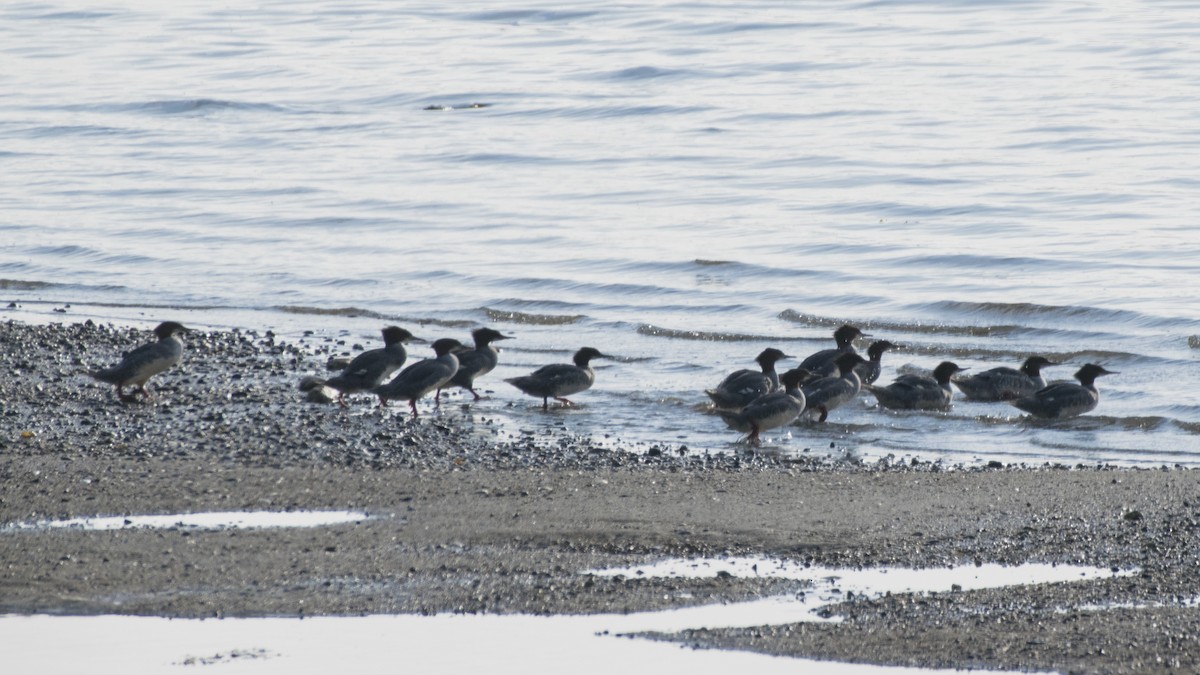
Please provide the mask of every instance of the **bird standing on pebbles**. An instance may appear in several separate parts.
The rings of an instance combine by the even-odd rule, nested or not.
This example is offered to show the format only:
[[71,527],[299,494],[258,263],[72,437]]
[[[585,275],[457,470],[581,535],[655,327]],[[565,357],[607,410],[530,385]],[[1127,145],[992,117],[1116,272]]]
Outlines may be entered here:
[[443,338],[435,341],[432,346],[437,358],[422,360],[407,367],[388,383],[375,387],[371,391],[379,397],[381,407],[385,407],[390,399],[408,400],[413,417],[418,417],[416,403],[421,397],[445,385],[454,375],[458,368],[458,360],[454,352],[464,347],[459,341],[449,338]]
[[575,353],[572,364],[553,364],[541,367],[529,375],[511,378],[504,380],[529,395],[543,398],[543,410],[548,410],[548,399],[552,397],[568,406],[575,405],[565,397],[588,389],[594,384],[595,374],[589,363],[593,358],[610,358],[593,348],[584,346]]
[[[447,383],[447,387],[455,386],[468,390],[477,401],[482,397],[474,389],[474,380],[492,371],[498,364],[498,350],[491,346],[491,342],[507,339],[512,339],[512,336],[507,336],[492,328],[484,327],[472,332],[475,348],[462,351],[456,354],[459,361],[458,369],[452,379]],[[440,398],[440,388],[436,396]]]
[[325,385],[338,391],[337,401],[340,406],[346,407],[345,395],[349,394],[368,391],[382,384],[385,379],[404,365],[407,355],[404,344],[413,338],[410,332],[400,327],[389,326],[381,330],[385,345],[381,348],[365,351],[354,358],[341,373],[325,381]]
[[[159,340],[141,346],[123,356],[122,361],[113,367],[89,372],[90,376],[99,381],[115,385],[118,398],[124,402],[133,401],[135,394],[145,399],[151,398],[151,394],[146,388],[146,384],[151,377],[166,370],[181,360],[183,345],[178,335],[189,330],[175,321],[167,321],[159,324],[153,331]],[[133,393],[125,394],[124,388],[131,385],[137,387]]]

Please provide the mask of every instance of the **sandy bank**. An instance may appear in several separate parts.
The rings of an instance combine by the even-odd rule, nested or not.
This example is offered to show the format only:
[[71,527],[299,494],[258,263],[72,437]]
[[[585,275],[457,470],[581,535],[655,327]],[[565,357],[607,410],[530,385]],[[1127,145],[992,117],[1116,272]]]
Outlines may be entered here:
[[321,354],[262,336],[211,333],[188,341],[201,357],[162,381],[157,405],[124,406],[112,400],[110,391],[74,374],[82,361],[104,358],[139,337],[105,327],[0,325],[4,433],[0,434],[0,523],[82,516],[241,510],[363,509],[375,516],[361,523],[309,529],[226,530],[0,531],[0,611],[225,616],[467,611],[557,613],[624,612],[795,592],[798,581],[730,578],[691,580],[596,577],[585,571],[672,556],[762,554],[834,566],[937,566],[976,562],[1057,562],[1142,570],[1124,578],[999,590],[853,599],[835,607],[843,623],[702,631],[672,637],[691,644],[870,662],[1100,672],[1188,672],[1200,670],[1199,611],[1186,602],[1200,593],[1200,474],[1187,470],[1058,469],[938,470],[934,467],[831,466],[758,457],[639,456],[593,447],[587,439],[535,435],[503,440],[476,414],[455,409],[415,423],[400,415],[354,414],[299,402],[294,373]]

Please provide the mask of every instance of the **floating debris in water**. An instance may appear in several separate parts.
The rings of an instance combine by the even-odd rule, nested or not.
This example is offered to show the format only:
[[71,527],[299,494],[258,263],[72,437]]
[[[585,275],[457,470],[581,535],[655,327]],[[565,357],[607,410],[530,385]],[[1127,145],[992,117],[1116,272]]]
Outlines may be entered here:
[[466,104],[435,104],[424,107],[423,110],[430,111],[443,111],[469,109],[480,109],[489,107],[493,104],[487,103],[474,102]]

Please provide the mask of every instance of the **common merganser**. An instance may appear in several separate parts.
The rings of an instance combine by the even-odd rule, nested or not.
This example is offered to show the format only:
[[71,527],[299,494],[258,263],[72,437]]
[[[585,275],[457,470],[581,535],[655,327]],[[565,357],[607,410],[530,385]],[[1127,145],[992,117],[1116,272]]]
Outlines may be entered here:
[[856,371],[864,385],[873,383],[878,379],[881,374],[881,357],[885,351],[897,348],[899,346],[886,340],[879,340],[872,343],[867,349],[868,361],[856,367]]
[[1074,376],[1080,383],[1066,382],[1053,383],[1029,396],[1010,402],[1015,406],[1037,417],[1050,419],[1072,417],[1091,411],[1098,405],[1099,394],[1095,384],[1096,377],[1118,373],[1106,369],[1099,365],[1087,363]]
[[379,397],[381,407],[385,407],[390,399],[408,400],[413,417],[418,417],[416,402],[422,397],[446,384],[454,375],[458,368],[458,360],[453,351],[464,347],[459,341],[449,338],[441,338],[431,344],[437,358],[423,360],[408,366],[388,383],[375,387],[371,391]]
[[761,367],[761,371],[746,369],[737,370],[726,377],[713,389],[706,390],[706,394],[710,397],[717,408],[725,410],[739,410],[761,396],[773,392],[779,388],[780,378],[774,367],[777,361],[792,357],[775,348],[766,348],[755,359]]
[[345,395],[368,391],[381,385],[387,378],[404,365],[407,359],[404,343],[412,339],[413,335],[408,330],[394,326],[388,326],[381,330],[385,346],[363,352],[350,361],[340,374],[326,380],[324,384],[338,391],[337,401],[340,406],[346,407]]
[[[140,395],[145,399],[151,398],[151,393],[146,389],[146,384],[151,377],[166,370],[180,361],[183,350],[183,343],[177,336],[188,331],[182,324],[172,321],[167,321],[159,324],[153,331],[159,340],[141,346],[126,354],[118,364],[109,368],[87,372],[90,376],[99,381],[114,385],[119,400],[126,402],[134,400],[135,394]],[[124,388],[131,385],[138,387],[133,393],[125,394]]]
[[799,385],[811,377],[811,373],[803,369],[797,368],[786,372],[780,377],[781,389],[761,396],[737,412],[731,411],[721,411],[721,416],[732,430],[750,434],[746,441],[757,444],[761,432],[790,424],[805,409],[806,399]]
[[865,385],[864,389],[872,393],[882,407],[894,409],[927,410],[945,410],[950,407],[952,396],[950,378],[956,373],[964,369],[953,363],[947,361],[939,364],[933,371],[932,377],[912,374],[902,375],[891,384],[886,386]]
[[809,381],[801,386],[807,402],[807,410],[820,412],[818,422],[826,422],[829,412],[857,396],[861,388],[861,381],[854,368],[866,361],[857,353],[844,353],[834,359],[834,364],[839,374]]
[[1040,371],[1042,367],[1060,365],[1041,356],[1031,356],[1026,359],[1019,369],[1003,366],[989,369],[972,376],[953,380],[953,382],[968,400],[989,402],[1006,401],[1029,396],[1047,386],[1047,381]]
[[548,411],[548,399],[552,397],[569,406],[574,404],[565,397],[588,389],[594,384],[595,374],[589,363],[593,358],[610,358],[593,348],[584,346],[574,354],[573,364],[553,364],[544,366],[528,375],[511,378],[504,380],[529,395],[543,398],[543,409]]
[[816,377],[836,376],[837,371],[834,360],[841,355],[847,353],[858,354],[852,343],[857,337],[866,337],[859,328],[849,325],[843,325],[836,330],[833,335],[837,346],[835,349],[827,349],[816,352],[807,357],[798,366],[810,371]]
[[[474,389],[474,380],[492,371],[498,365],[498,350],[490,346],[491,342],[512,338],[512,336],[507,336],[492,328],[484,327],[471,332],[476,348],[462,351],[456,354],[459,361],[458,369],[452,379],[447,383],[446,387],[459,387],[470,391],[476,401],[482,397]],[[440,388],[436,396],[440,398]]]

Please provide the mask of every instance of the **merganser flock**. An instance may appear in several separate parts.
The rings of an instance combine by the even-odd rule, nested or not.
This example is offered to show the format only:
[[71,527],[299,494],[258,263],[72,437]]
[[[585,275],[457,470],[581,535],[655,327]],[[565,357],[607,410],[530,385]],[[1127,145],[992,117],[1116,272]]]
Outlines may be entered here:
[[[1019,368],[997,366],[966,377],[954,377],[965,369],[947,360],[937,365],[930,375],[904,374],[885,386],[873,384],[880,375],[882,354],[899,346],[884,339],[870,344],[867,360],[857,353],[852,341],[866,335],[856,327],[844,324],[833,333],[838,348],[821,350],[804,359],[799,367],[778,375],[775,363],[793,357],[776,348],[766,348],[755,358],[760,370],[742,369],[729,374],[716,388],[706,390],[711,406],[733,430],[745,433],[747,442],[758,443],[762,432],[808,419],[825,422],[832,411],[856,398],[863,391],[871,394],[881,409],[943,411],[950,409],[954,397],[952,383],[967,401],[1008,403],[1037,418],[1060,419],[1081,415],[1095,409],[1100,401],[1095,379],[1115,373],[1098,364],[1086,363],[1075,375],[1076,380],[1047,383],[1040,369],[1061,364],[1039,355],[1029,356]],[[490,327],[479,328],[472,332],[473,350],[452,338],[440,338],[431,344],[436,356],[407,366],[388,383],[383,381],[406,364],[405,343],[415,338],[409,331],[394,325],[381,329],[385,347],[365,351],[349,362],[341,373],[325,381],[308,375],[305,389],[322,385],[338,391],[337,404],[347,408],[346,394],[369,392],[378,397],[381,408],[394,399],[408,401],[413,418],[418,415],[417,400],[436,390],[435,404],[440,403],[441,389],[459,387],[471,393],[475,402],[481,399],[474,382],[497,368],[500,353],[491,343],[512,338]],[[118,399],[123,403],[152,398],[146,385],[150,378],[181,362],[184,346],[179,336],[189,330],[175,321],[164,321],[153,330],[158,339],[128,352],[117,365],[85,372],[93,378],[115,386]],[[596,380],[590,362],[596,358],[611,358],[590,346],[575,351],[572,363],[545,365],[529,374],[504,380],[524,393],[542,400],[542,410],[548,410],[551,397],[571,407],[570,396],[590,389]]]

